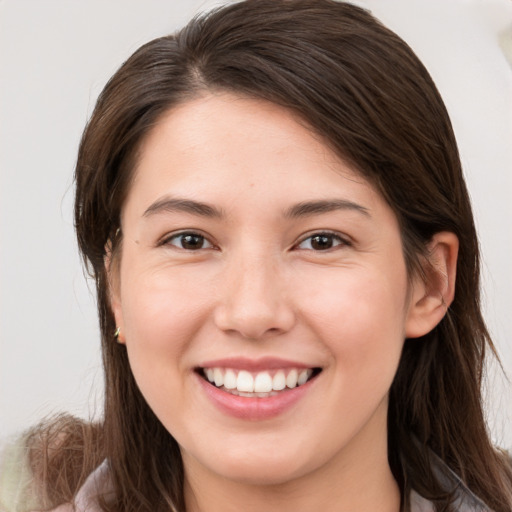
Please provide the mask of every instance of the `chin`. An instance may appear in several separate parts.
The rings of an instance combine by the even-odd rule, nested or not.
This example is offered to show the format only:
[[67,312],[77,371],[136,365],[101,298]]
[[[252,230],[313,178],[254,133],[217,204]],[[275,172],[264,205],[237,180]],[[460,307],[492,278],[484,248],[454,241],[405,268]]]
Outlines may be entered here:
[[225,478],[234,481],[249,485],[266,486],[273,486],[285,484],[308,473],[298,466],[293,461],[274,459],[265,460],[263,459],[256,461],[245,460],[226,461],[212,469]]
[[319,453],[312,453],[308,457],[308,449],[275,442],[270,444],[266,443],[259,445],[253,442],[251,450],[246,443],[238,448],[232,445],[223,449],[215,457],[208,454],[205,458],[195,457],[197,461],[210,471],[226,479],[249,485],[268,486],[281,485],[301,477],[315,470],[322,463],[317,460]]

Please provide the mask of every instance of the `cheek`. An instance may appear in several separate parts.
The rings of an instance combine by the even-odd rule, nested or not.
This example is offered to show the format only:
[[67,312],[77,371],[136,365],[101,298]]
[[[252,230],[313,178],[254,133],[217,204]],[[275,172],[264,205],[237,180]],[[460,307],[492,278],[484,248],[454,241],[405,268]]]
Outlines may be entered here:
[[[198,283],[168,271],[134,271],[132,266],[129,274],[125,275],[121,292],[123,317],[125,326],[126,344],[130,367],[139,388],[149,406],[170,432],[177,428],[176,419],[186,417],[188,410],[194,405],[184,398],[188,396],[185,392],[191,367],[186,357],[198,336],[198,331],[204,323],[206,304],[198,299]],[[170,424],[169,418],[175,418]]]
[[147,270],[141,266],[125,266],[128,270],[122,277],[121,302],[125,336],[131,368],[139,384],[163,378],[176,379],[187,367],[185,358],[186,351],[197,337],[197,333],[203,325],[209,307],[205,294],[200,294],[200,289],[204,289],[204,280],[198,278],[194,279],[185,272],[173,271],[164,268]]
[[[146,264],[143,258],[127,258],[121,274],[121,300],[123,316],[127,334],[131,334],[136,340],[147,338],[145,342],[156,342],[162,338],[177,339],[181,330],[197,325],[197,317],[201,315],[207,305],[207,294],[200,292],[207,286],[208,276],[198,268],[192,271],[163,264],[155,265],[149,260]],[[147,334],[153,332],[153,337]],[[159,335],[154,337],[155,331]]]
[[342,378],[361,379],[369,375],[382,376],[388,380],[394,375],[405,337],[405,331],[407,284],[405,271],[393,273],[375,272],[370,273],[362,269],[337,269],[333,272],[315,276],[315,286],[302,289],[299,293],[308,299],[304,302],[304,319],[317,333],[329,350]]

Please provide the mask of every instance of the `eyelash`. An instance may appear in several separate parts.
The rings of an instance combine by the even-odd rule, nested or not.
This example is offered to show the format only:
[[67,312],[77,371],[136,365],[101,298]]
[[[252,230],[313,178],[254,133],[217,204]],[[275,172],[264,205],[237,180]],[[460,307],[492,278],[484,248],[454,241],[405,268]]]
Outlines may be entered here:
[[[162,241],[159,245],[165,246],[166,245],[170,245],[182,250],[192,252],[200,250],[209,249],[214,249],[215,247],[213,243],[208,240],[206,236],[205,236],[200,233],[192,231],[183,231],[185,232],[176,233],[162,240]],[[194,249],[187,248],[182,246],[185,237],[194,237],[201,240],[205,243],[210,245],[207,247],[201,247]],[[178,245],[171,242],[182,239],[182,244]]]
[[[303,238],[300,242],[293,246],[293,249],[309,250],[316,252],[327,252],[341,246],[351,246],[350,242],[336,233],[325,231],[319,231],[311,234]],[[164,239],[159,245],[170,245],[182,250],[193,252],[206,249],[212,249],[216,248],[214,244],[208,240],[208,238],[200,233],[192,231],[186,231],[184,232],[176,233]],[[182,246],[186,237],[193,237],[200,240],[203,244],[208,243],[207,247],[202,246],[194,249],[185,247]],[[314,249],[313,245],[314,244],[313,240],[316,239],[318,243],[322,237],[324,239],[322,243],[332,244],[328,247]],[[300,247],[309,240],[310,247]],[[173,241],[181,240],[181,244],[175,244]]]
[[[347,239],[343,237],[336,233],[327,231],[319,231],[311,234],[303,238],[299,243],[294,246],[294,248],[313,251],[316,252],[327,252],[331,250],[338,248],[336,247],[350,246],[351,244]],[[312,242],[315,238],[318,239],[320,238],[329,239],[332,245],[330,247],[319,249],[321,248],[314,249],[312,246]],[[300,246],[309,240],[310,247],[306,248]]]

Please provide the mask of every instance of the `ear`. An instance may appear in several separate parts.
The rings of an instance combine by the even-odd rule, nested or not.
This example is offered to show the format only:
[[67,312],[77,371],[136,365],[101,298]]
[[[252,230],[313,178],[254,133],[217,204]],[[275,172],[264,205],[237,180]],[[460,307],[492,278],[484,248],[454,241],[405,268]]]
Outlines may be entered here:
[[434,235],[428,245],[428,255],[423,264],[423,276],[415,276],[412,287],[411,298],[405,329],[406,338],[416,338],[429,333],[441,321],[454,298],[458,249],[459,243],[457,236],[450,232],[441,232]]
[[109,298],[110,306],[115,317],[116,329],[116,342],[124,344],[126,340],[124,334],[124,326],[120,295],[120,278],[119,280],[120,267],[119,256],[115,256],[112,251],[111,241],[109,241],[106,247],[106,252],[104,260],[105,269],[108,285]]

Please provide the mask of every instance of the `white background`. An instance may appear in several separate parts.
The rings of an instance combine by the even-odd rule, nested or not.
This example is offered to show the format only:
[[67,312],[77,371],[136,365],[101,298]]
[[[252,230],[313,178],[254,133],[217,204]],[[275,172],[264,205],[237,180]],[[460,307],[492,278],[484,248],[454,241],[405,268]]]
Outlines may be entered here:
[[[0,437],[20,431],[50,413],[68,411],[88,418],[101,409],[102,381],[99,353],[99,341],[92,283],[85,280],[74,240],[72,213],[73,191],[72,175],[79,137],[102,86],[119,65],[142,43],[182,26],[193,14],[215,3],[202,0],[90,0],[86,1],[0,0]],[[453,121],[474,206],[483,251],[484,271],[485,313],[508,375],[512,376],[512,70],[499,44],[508,37],[512,40],[512,2],[506,0],[362,0],[357,3],[370,8],[412,46],[432,74],[444,98]],[[492,367],[487,387],[487,408],[494,441],[512,448],[512,385],[506,382],[497,366]]]

